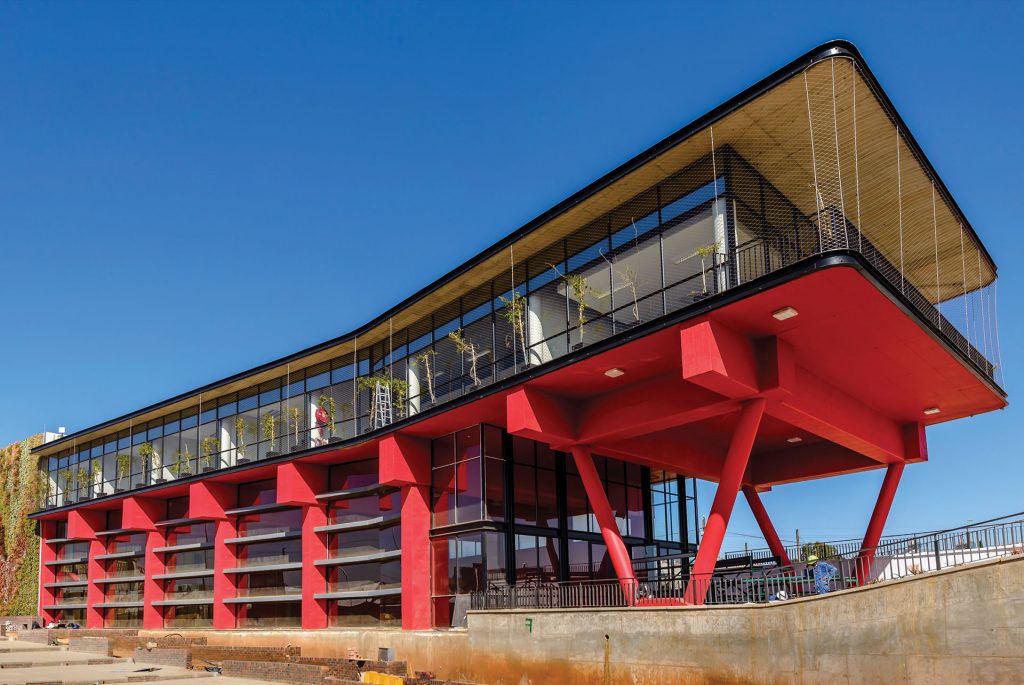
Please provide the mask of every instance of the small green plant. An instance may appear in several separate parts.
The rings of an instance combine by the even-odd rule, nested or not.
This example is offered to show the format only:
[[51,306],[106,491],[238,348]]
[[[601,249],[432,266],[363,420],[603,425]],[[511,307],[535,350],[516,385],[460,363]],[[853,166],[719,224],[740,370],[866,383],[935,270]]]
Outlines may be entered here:
[[301,416],[301,410],[297,407],[288,407],[287,412],[288,420],[292,428],[294,443],[296,446],[299,442],[299,431]]
[[177,452],[177,461],[172,467],[172,474],[176,478],[180,476],[192,474],[192,456],[187,445],[185,445],[184,449]]
[[721,242],[716,240],[715,242],[698,247],[692,256],[699,256],[701,260],[701,271],[703,291],[706,295],[708,291],[706,276],[707,272],[706,259],[712,258],[712,268],[714,265],[714,257],[721,248]]
[[428,392],[432,404],[436,403],[436,396],[434,387],[433,358],[437,352],[430,347],[419,354],[416,359],[424,370],[427,383]]
[[201,439],[200,443],[201,457],[201,462],[204,467],[208,467],[212,466],[213,455],[220,451],[220,441],[218,437],[214,436],[208,436]]
[[91,460],[90,464],[92,476],[93,485],[101,485],[103,476],[102,469],[102,460],[98,458]]
[[504,307],[502,314],[513,329],[512,341],[507,341],[507,345],[516,348],[515,341],[518,336],[524,362],[527,358],[525,333],[526,327],[526,298],[514,290],[511,298],[498,296]]
[[145,442],[139,445],[138,452],[144,468],[149,470],[154,471],[159,467],[158,461],[159,461],[158,455],[152,443],[148,442]]
[[71,484],[73,477],[73,471],[69,468],[65,468],[58,471],[58,475],[59,479],[63,480],[64,485],[63,490],[66,494],[71,488]]
[[577,305],[577,324],[579,335],[580,343],[583,343],[584,331],[584,326],[587,322],[586,315],[586,297],[596,292],[594,288],[590,285],[587,277],[580,274],[562,274],[553,264],[551,267],[572,291],[573,297],[576,301]]
[[79,466],[77,473],[77,487],[81,490],[86,487],[87,482],[89,477],[89,471],[86,465],[84,463]]
[[474,385],[478,387],[481,383],[477,369],[477,360],[478,356],[476,350],[475,343],[467,340],[463,335],[462,329],[460,328],[449,333],[448,338],[452,340],[457,350],[464,358],[468,355],[470,362],[470,367],[469,372]]
[[118,480],[129,478],[132,461],[132,455],[128,453],[121,453],[116,456],[116,467]]
[[267,449],[269,451],[275,451],[276,449],[278,421],[277,417],[270,413],[266,413],[260,417],[260,425],[263,439],[269,443]]
[[317,406],[327,414],[328,420],[326,425],[328,437],[333,437],[334,433],[334,428],[336,413],[336,404],[332,395],[322,394],[318,397]]
[[235,418],[234,424],[236,432],[236,443],[237,457],[241,459],[245,458],[246,445],[245,438],[245,434],[248,429],[248,427],[245,421],[240,415]]

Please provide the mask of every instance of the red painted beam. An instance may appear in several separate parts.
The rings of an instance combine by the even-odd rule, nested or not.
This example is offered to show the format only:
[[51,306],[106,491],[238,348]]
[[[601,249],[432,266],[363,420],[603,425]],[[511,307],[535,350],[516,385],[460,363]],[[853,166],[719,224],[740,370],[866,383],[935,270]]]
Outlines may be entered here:
[[785,549],[755,488],[746,484],[742,490],[769,548],[776,557],[778,557],[782,566],[790,566],[791,562]]
[[902,425],[876,412],[845,392],[823,380],[818,375],[797,366],[794,392],[772,402],[767,410],[769,414],[796,427],[886,464],[905,460],[907,453],[907,435]]
[[719,482],[697,555],[691,570],[691,575],[684,598],[688,604],[704,604],[708,587],[742,480],[765,408],[766,402],[763,398],[756,398],[744,404],[723,465]]
[[612,564],[629,605],[633,603],[636,581],[629,553],[621,537],[602,482],[597,472],[589,449],[581,446],[572,446],[571,451],[585,490],[598,523]]
[[298,506],[317,505],[316,495],[327,491],[328,469],[326,465],[292,461],[277,465],[277,503]]
[[394,433],[380,440],[378,453],[379,457],[379,480],[381,484],[398,486],[413,485],[430,485],[430,441]]
[[884,466],[876,461],[846,448],[827,442],[815,442],[793,446],[779,450],[760,453],[752,457],[745,480],[747,484],[761,488],[877,469]]
[[681,329],[680,334],[682,366],[682,379],[727,397],[752,397],[761,391],[761,384],[755,347],[751,340],[714,321],[707,320]]
[[156,529],[155,522],[165,519],[166,509],[166,500],[161,498],[152,498],[134,495],[129,495],[122,500],[122,517],[121,528],[140,531],[152,531]]
[[[726,414],[739,408],[739,402],[712,391],[675,379],[659,379],[647,382],[638,383],[587,401],[579,411],[578,442],[593,445],[601,442],[620,441]],[[554,444],[547,436],[544,441]]]
[[507,431],[511,434],[545,442],[549,444],[569,445],[578,443],[575,417],[569,403],[565,400],[528,386],[522,386],[506,396],[506,417]]
[[236,486],[218,483],[208,480],[204,480],[189,484],[189,518],[218,521],[227,519],[225,511],[234,507],[236,502]]
[[857,565],[858,583],[863,584],[870,579],[871,566],[899,483],[905,467],[903,462],[892,464],[888,467],[862,543]]

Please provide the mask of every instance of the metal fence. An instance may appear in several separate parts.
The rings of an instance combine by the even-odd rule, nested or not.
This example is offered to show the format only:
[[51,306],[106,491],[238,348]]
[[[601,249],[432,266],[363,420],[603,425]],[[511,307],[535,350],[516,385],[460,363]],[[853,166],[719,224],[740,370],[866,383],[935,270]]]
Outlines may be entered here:
[[661,574],[652,577],[638,571],[636,581],[622,582],[614,579],[588,580],[496,587],[471,594],[471,608],[480,610],[674,606],[693,603],[719,605],[772,602],[825,593],[893,580],[994,558],[1024,553],[1024,517],[1023,513],[943,531],[889,538],[872,551],[827,543],[836,552],[811,565],[803,561],[787,565],[724,571],[700,577],[691,576],[685,571],[674,576]]

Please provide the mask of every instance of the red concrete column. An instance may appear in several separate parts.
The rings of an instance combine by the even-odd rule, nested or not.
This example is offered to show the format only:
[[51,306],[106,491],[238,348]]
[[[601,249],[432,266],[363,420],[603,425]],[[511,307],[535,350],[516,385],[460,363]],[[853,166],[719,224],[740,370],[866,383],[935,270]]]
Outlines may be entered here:
[[863,584],[870,580],[870,570],[895,494],[905,466],[905,462],[897,462],[888,465],[886,473],[864,537],[858,558],[857,571],[858,583]]
[[431,459],[429,442],[400,435],[393,435],[381,440],[378,450],[379,464],[379,482],[384,485],[392,485],[401,487],[402,610],[402,628],[408,630],[422,630],[432,628],[431,553],[429,534],[431,523],[430,498],[430,473]]
[[232,518],[216,521],[214,552],[214,580],[213,629],[232,629],[236,627],[234,605],[224,603],[224,598],[236,597],[236,575],[224,573],[225,569],[237,567],[237,558],[234,546],[225,543],[226,540],[237,536],[237,524]]
[[97,604],[104,602],[104,591],[105,585],[96,583],[96,580],[105,577],[104,561],[96,559],[96,556],[106,554],[106,548],[105,539],[99,538],[90,541],[88,563],[88,577],[86,623],[86,628],[104,628],[104,622],[103,609],[96,607]]
[[156,553],[155,549],[165,546],[167,538],[165,529],[160,528],[147,532],[144,562],[145,579],[143,587],[144,604],[143,615],[143,629],[159,629],[163,627],[163,615],[162,608],[153,604],[164,599],[163,581],[154,579],[153,576],[163,573],[165,569],[165,561],[162,553]]
[[784,546],[779,537],[757,492],[753,486],[745,485],[742,489],[748,503],[772,554],[779,558],[781,565],[790,567],[791,563]]
[[697,555],[691,571],[691,576],[685,596],[686,602],[692,604],[704,604],[709,582],[714,569],[721,546],[756,436],[765,408],[765,399],[757,398],[745,402],[741,410],[739,421],[733,434]]
[[315,532],[315,528],[326,525],[328,519],[326,507],[321,505],[308,505],[303,507],[302,522],[302,629],[319,629],[328,627],[327,601],[315,598],[316,594],[327,592],[327,579],[325,567],[315,566],[315,561],[326,559],[328,555],[327,533]]
[[429,501],[430,489],[428,485],[406,485],[401,492],[401,520],[402,574],[402,627],[406,630],[426,630],[432,628],[431,591],[431,551],[429,535],[431,520]]
[[629,554],[620,534],[603,485],[594,465],[591,453],[585,446],[572,446],[571,451],[585,490],[598,523],[613,566],[628,603],[633,603],[636,580]]

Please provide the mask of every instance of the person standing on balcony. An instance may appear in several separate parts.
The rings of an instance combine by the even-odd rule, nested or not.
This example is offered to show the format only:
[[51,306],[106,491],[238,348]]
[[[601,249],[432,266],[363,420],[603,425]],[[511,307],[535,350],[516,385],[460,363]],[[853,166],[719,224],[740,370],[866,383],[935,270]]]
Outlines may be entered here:
[[830,592],[830,582],[838,573],[838,569],[833,565],[825,561],[819,561],[818,557],[812,554],[808,556],[807,561],[808,568],[812,571],[815,587],[818,594],[824,594]]

